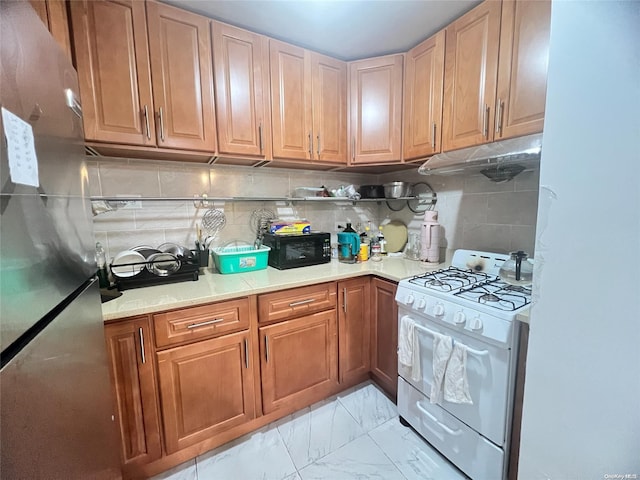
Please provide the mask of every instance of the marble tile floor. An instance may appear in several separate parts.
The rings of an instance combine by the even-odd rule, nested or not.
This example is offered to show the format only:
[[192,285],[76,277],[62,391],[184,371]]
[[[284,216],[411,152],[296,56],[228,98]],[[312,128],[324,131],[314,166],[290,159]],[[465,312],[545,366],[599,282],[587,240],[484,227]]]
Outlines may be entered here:
[[467,478],[409,428],[403,427],[399,422],[396,406],[370,381],[340,393],[336,396],[308,407],[154,477],[153,480],[460,480]]

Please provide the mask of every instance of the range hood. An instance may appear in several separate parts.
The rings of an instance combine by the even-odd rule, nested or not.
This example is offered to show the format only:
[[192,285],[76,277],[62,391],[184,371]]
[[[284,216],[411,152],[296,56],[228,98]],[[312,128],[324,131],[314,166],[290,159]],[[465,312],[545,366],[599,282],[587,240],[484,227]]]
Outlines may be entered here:
[[503,140],[487,144],[434,155],[418,168],[418,172],[423,175],[451,175],[465,173],[482,173],[494,182],[507,182],[526,169],[539,165],[542,141],[542,134],[536,134],[527,136]]

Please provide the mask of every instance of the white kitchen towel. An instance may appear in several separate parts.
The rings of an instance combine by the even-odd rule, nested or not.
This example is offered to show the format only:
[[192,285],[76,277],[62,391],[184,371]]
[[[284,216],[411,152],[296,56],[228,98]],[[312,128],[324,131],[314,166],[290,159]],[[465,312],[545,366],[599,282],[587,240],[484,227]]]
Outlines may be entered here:
[[411,379],[415,381],[420,381],[421,377],[419,346],[419,341],[414,320],[405,314],[400,320],[400,325],[398,339],[398,362],[408,368],[410,372]]
[[460,404],[473,404],[470,394],[466,370],[467,352],[467,346],[459,342],[455,342],[446,369],[444,377],[444,399],[449,402]]
[[431,386],[430,399],[430,403],[435,404],[441,402],[443,391],[443,382],[448,363],[452,352],[453,341],[451,337],[434,332],[433,351],[433,357],[432,361],[433,365],[433,381]]

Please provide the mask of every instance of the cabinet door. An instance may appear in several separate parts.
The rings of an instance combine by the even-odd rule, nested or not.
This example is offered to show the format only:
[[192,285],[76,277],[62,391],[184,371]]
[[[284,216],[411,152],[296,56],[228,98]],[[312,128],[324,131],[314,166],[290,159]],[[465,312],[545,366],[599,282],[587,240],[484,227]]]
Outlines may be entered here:
[[405,160],[425,157],[439,152],[441,148],[442,105],[444,70],[444,56],[445,32],[441,31],[414,48],[407,53],[405,61],[404,96],[404,115],[403,128],[404,132],[403,151]]
[[341,301],[338,312],[339,364],[339,379],[341,383],[352,383],[364,380],[367,376],[370,369],[370,281],[367,277],[338,282],[338,290]]
[[313,129],[315,149],[311,158],[324,162],[330,162],[347,165],[347,155],[346,94],[346,80],[347,74],[346,63],[335,59],[311,52],[313,121]]
[[69,23],[65,1],[63,0],[30,0],[30,2],[36,12],[48,29],[53,37],[59,45],[65,52],[69,61],[73,61],[71,52]]
[[216,135],[214,114],[212,61],[209,20],[204,17],[156,2],[147,2],[150,55],[153,84],[153,92],[157,118],[157,144],[162,147],[213,152],[216,148]]
[[264,69],[268,68],[268,57],[265,58],[265,45],[268,41],[264,36],[214,21],[212,25],[214,60],[214,70],[219,152],[223,153],[256,156],[265,156],[265,124],[267,120],[265,103],[268,92],[264,83]]
[[350,65],[351,155],[351,164],[380,163],[401,162],[402,85],[403,71],[403,55],[393,55],[353,62]]
[[301,407],[322,399],[337,387],[337,355],[336,316],[335,309],[259,328],[263,409],[265,414],[284,406],[296,405]]
[[115,1],[74,1],[70,3],[76,59],[83,110],[84,127],[86,140],[135,145],[155,145],[155,136],[147,38],[146,17],[144,3],[133,0]]
[[543,128],[546,94],[546,87],[550,26],[551,2],[546,0],[532,2],[526,1],[503,0],[502,13],[496,115],[495,138],[507,138],[542,132]]
[[242,332],[163,351],[157,354],[158,362],[159,385],[161,398],[166,452],[172,453],[255,418],[255,412],[253,380],[253,368],[250,363],[249,342],[249,333]]
[[501,6],[501,1],[485,1],[446,28],[444,99],[443,118],[443,152],[485,143],[493,139],[493,124],[496,89]]
[[158,412],[150,326],[149,319],[145,316],[127,321],[105,325],[105,332],[111,377],[115,391],[121,447],[121,453],[125,467],[146,464],[161,457],[161,450]]
[[311,96],[310,61],[309,54],[304,49],[278,41],[270,40],[271,95],[272,99],[272,116],[273,158],[310,160],[313,149],[312,142]]
[[398,321],[397,305],[395,299],[397,284],[374,277],[371,284],[372,308],[371,349],[371,373],[375,380],[386,392],[395,397],[397,392],[397,385],[398,367],[397,363]]

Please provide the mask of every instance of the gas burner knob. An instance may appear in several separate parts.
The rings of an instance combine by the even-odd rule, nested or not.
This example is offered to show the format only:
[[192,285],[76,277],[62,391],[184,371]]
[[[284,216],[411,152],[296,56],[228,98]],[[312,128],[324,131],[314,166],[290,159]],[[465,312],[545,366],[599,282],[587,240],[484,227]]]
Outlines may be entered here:
[[464,325],[466,321],[466,317],[464,313],[465,312],[459,311],[454,314],[454,315],[453,319],[455,324],[459,326],[463,326]]
[[445,312],[445,310],[444,305],[440,304],[437,304],[434,309],[434,315],[437,316],[443,316]]
[[413,304],[413,303],[415,299],[413,295],[412,294],[408,294],[406,298],[406,304],[409,305]]
[[470,320],[470,328],[474,331],[478,331],[482,330],[483,326],[483,322],[479,316],[477,316]]
[[420,298],[418,301],[417,306],[418,309],[422,309],[426,307],[426,302],[424,298]]

